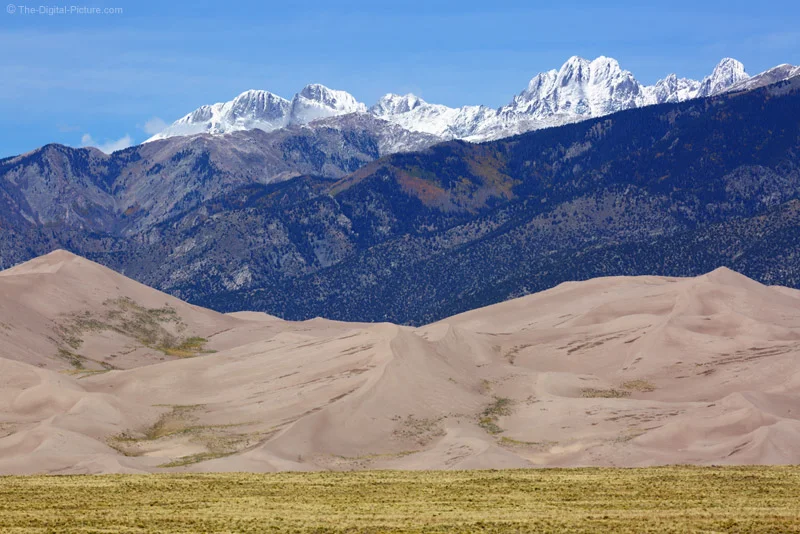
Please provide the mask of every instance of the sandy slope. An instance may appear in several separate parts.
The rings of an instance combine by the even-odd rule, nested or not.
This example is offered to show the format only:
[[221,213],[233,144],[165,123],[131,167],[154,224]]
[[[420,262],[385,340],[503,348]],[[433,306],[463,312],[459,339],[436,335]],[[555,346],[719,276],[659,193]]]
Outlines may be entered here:
[[[622,277],[563,284],[548,291],[459,315],[418,329],[386,324],[347,324],[319,319],[295,323],[256,313],[222,315],[186,304],[61,250],[0,274],[0,473],[277,470],[388,468],[411,469],[594,465],[632,466],[675,463],[799,463],[800,455],[800,291],[766,287],[724,268],[696,278]],[[183,350],[185,339],[205,338],[200,349]],[[73,358],[58,352],[66,346]]]

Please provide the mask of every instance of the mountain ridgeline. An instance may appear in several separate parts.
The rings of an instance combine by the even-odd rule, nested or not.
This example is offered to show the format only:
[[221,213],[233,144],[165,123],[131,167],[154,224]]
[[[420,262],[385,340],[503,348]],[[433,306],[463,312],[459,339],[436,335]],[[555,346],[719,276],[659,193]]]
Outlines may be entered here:
[[800,67],[783,64],[751,77],[740,62],[731,58],[723,58],[709,75],[700,80],[681,78],[672,73],[652,85],[644,85],[612,58],[601,56],[593,60],[572,56],[561,67],[535,75],[524,90],[515,95],[508,104],[496,109],[480,105],[471,105],[455,108],[426,102],[414,94],[387,94],[369,108],[347,92],[330,89],[319,84],[310,84],[289,100],[264,90],[248,90],[230,101],[202,106],[178,120],[154,136],[150,140],[201,133],[219,134],[256,128],[271,131],[291,125],[306,124],[320,118],[356,114],[369,114],[411,131],[435,135],[440,141],[458,139],[476,142],[497,139],[542,128],[566,124],[623,110],[663,103],[672,103],[768,85],[800,74]]
[[[106,156],[96,151],[49,146],[30,154],[0,161],[0,258],[5,266],[63,247],[191,302],[226,311],[253,309],[293,319],[321,316],[335,319],[420,324],[553,286],[564,281],[611,275],[697,275],[725,265],[763,283],[800,287],[800,77],[772,85],[701,99],[650,106],[481,144],[451,141],[419,151],[382,156],[378,141],[391,138],[390,124],[370,118],[387,132],[377,137],[358,125],[326,133],[330,148],[343,141],[352,151],[350,158],[331,148],[310,159],[306,148],[269,150],[287,130],[167,139]],[[319,132],[296,138],[292,142],[319,146]],[[415,134],[420,148],[432,144],[423,134]]]

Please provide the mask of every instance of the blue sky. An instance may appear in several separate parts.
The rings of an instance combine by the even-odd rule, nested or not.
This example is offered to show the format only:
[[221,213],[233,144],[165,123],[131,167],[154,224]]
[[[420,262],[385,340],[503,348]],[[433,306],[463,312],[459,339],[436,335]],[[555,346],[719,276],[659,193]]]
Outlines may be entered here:
[[369,105],[386,92],[414,92],[426,100],[449,105],[482,104],[494,107],[507,103],[537,72],[559,67],[570,55],[615,57],[642,82],[651,83],[671,72],[698,79],[710,72],[721,57],[739,58],[751,75],[780,63],[800,64],[800,2],[744,2],[709,0],[688,2],[501,2],[374,1],[228,2],[129,1],[75,2],[78,7],[122,8],[121,15],[38,14],[39,6],[71,5],[13,0],[0,15],[0,110],[6,126],[0,131],[0,157],[21,153],[50,142],[115,146],[144,141],[154,123],[172,121],[203,104],[226,100],[249,88],[267,89],[288,98],[312,81],[348,91]]

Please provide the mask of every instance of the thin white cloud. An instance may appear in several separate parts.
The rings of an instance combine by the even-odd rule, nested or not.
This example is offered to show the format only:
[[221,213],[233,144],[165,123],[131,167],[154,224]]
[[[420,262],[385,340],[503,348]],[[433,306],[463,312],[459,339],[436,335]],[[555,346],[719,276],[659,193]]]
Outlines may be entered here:
[[81,146],[86,147],[95,147],[107,154],[130,147],[133,143],[132,138],[127,134],[121,138],[116,140],[107,140],[101,144],[93,138],[90,134],[86,133],[81,137]]
[[142,128],[148,135],[154,135],[159,133],[167,127],[167,123],[159,117],[153,117],[146,121]]

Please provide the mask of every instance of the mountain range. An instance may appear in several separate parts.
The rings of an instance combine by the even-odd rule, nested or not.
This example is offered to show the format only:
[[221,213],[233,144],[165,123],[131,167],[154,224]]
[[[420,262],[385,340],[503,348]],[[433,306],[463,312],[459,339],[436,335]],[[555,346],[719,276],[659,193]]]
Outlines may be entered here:
[[67,226],[130,235],[167,217],[239,186],[271,183],[302,175],[341,177],[384,155],[396,152],[400,144],[407,149],[421,149],[438,142],[434,136],[412,132],[370,116],[353,115],[317,121],[309,125],[287,127],[267,133],[259,129],[239,131],[227,136],[186,136],[141,145],[109,155],[92,148],[75,149],[53,144],[23,155],[0,160],[0,202],[7,202],[6,216],[16,216],[26,223],[48,226],[62,223]]
[[263,90],[248,90],[229,102],[202,106],[178,120],[149,140],[202,133],[218,134],[255,128],[271,131],[288,126],[306,124],[320,118],[354,114],[370,114],[411,131],[431,134],[441,140],[461,139],[476,142],[505,137],[545,127],[555,126],[643,106],[689,100],[772,83],[800,74],[800,67],[781,65],[753,77],[747,74],[742,63],[726,57],[701,81],[679,78],[673,73],[649,87],[637,81],[631,72],[622,69],[615,59],[601,56],[591,61],[573,55],[560,69],[537,74],[523,91],[513,97],[509,104],[496,109],[478,105],[455,108],[429,103],[414,95],[387,94],[370,108],[345,91],[333,90],[318,84],[308,85],[289,100]]
[[800,170],[800,77],[783,79],[795,69],[787,67],[714,96],[642,107],[478,144],[413,132],[368,113],[351,113],[268,131],[255,129],[219,135],[202,134],[157,140],[108,155],[94,149],[51,145],[0,162],[0,267],[7,267],[63,247],[178,297],[219,311],[258,310],[294,320],[319,316],[350,321],[386,321],[417,325],[547,288],[564,281],[611,275],[651,274],[693,276],[725,265],[763,283],[800,287]]

